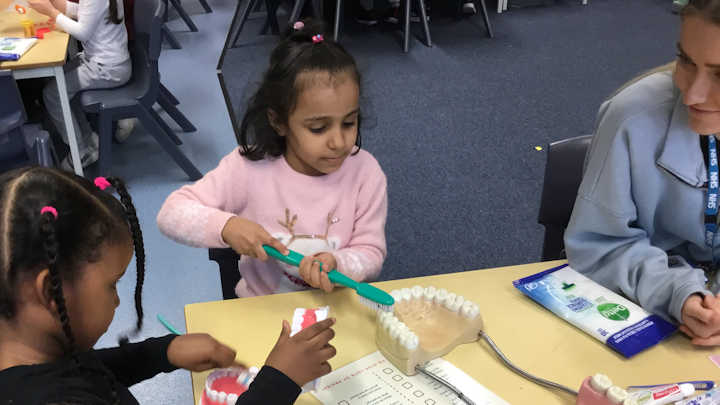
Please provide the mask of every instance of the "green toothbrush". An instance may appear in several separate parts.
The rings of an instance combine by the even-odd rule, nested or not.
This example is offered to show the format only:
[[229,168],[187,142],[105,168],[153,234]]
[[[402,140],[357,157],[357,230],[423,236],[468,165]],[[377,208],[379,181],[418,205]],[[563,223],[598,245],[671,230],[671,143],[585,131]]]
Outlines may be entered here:
[[[393,312],[394,298],[386,292],[367,283],[359,283],[334,269],[327,274],[330,281],[353,289],[357,292],[361,302],[372,309],[389,312]],[[290,250],[288,255],[284,255],[274,248],[268,245],[262,245],[268,255],[276,259],[293,266],[299,267],[300,263],[304,256],[297,252]]]

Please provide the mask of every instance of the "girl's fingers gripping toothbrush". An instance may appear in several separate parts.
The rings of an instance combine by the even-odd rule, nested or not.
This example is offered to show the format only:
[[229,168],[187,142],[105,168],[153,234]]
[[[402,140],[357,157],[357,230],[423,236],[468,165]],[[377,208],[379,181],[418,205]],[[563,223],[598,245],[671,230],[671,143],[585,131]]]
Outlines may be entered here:
[[[395,301],[391,295],[384,291],[366,283],[359,283],[355,281],[334,269],[327,273],[328,277],[331,282],[345,286],[354,289],[360,298],[361,302],[372,309],[389,312],[391,312]],[[284,255],[274,248],[267,245],[262,246],[269,256],[293,266],[299,266],[304,256],[294,251],[290,250],[288,255]]]

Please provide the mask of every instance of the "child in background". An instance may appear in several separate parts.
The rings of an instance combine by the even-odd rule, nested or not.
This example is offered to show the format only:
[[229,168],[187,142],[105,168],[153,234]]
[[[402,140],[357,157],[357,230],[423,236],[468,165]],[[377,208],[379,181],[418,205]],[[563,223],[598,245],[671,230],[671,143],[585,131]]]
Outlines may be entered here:
[[[80,41],[83,47],[83,51],[74,56],[65,66],[65,79],[68,95],[71,100],[78,92],[85,90],[117,87],[127,82],[131,78],[132,67],[129,53],[127,32],[123,20],[124,16],[122,0],[80,0],[78,4],[65,0],[27,0],[31,7],[40,13],[54,19],[57,26]],[[75,103],[71,103],[74,129],[78,135],[78,146],[83,168],[97,161],[99,156],[98,137],[97,133],[93,132],[81,107]],[[44,103],[55,126],[64,141],[68,142],[56,81],[52,81],[44,88],[43,95]],[[71,160],[69,154],[60,165],[67,170],[72,170]]]
[[[333,287],[325,272],[335,269],[358,281],[377,278],[386,254],[385,227],[387,211],[386,178],[377,161],[360,147],[360,76],[354,59],[342,46],[323,36],[322,26],[296,22],[292,31],[274,50],[262,83],[250,102],[237,135],[239,147],[224,158],[216,168],[195,184],[183,187],[169,196],[158,214],[158,224],[163,233],[181,243],[199,247],[231,247],[242,256],[239,268],[242,279],[235,289],[238,297],[244,297],[300,290],[310,287],[331,291]],[[298,269],[270,260],[262,247],[266,243],[285,254],[289,248],[307,256]]]
[[[122,181],[111,178],[97,178],[94,183],[69,173],[47,168],[23,168],[0,175],[0,283],[0,403],[31,405],[64,404],[138,404],[127,387],[162,372],[169,372],[179,368],[197,371],[233,365],[235,358],[235,351],[206,334],[169,335],[131,344],[124,342],[117,348],[91,350],[98,339],[107,329],[119,304],[116,286],[135,252],[137,267],[135,304],[138,317],[136,333],[141,328],[143,314],[141,300],[145,266],[142,234],[132,201]],[[248,391],[239,398],[236,404],[292,404],[300,392],[300,386],[328,372],[331,368],[327,362],[336,352],[328,343],[334,333],[330,327],[335,320],[329,319],[304,330],[290,339],[290,326],[284,321],[280,338]],[[112,186],[119,195],[122,203],[102,189]]]

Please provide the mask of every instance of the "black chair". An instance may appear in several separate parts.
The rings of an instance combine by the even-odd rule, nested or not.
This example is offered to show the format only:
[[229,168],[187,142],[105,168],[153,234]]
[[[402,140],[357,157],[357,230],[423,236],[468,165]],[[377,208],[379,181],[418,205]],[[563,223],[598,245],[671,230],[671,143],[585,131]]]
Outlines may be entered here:
[[218,264],[220,275],[223,295],[223,299],[230,299],[237,298],[235,291],[235,286],[241,279],[238,267],[238,261],[240,260],[240,256],[232,248],[208,248],[209,260],[214,261]]
[[[493,38],[494,36],[491,25],[489,19],[489,15],[486,7],[485,0],[471,0],[475,5],[477,10],[477,4],[480,3],[480,11],[482,14],[485,26],[489,37]],[[458,16],[462,15],[462,11],[463,5],[466,1],[458,0],[458,7],[457,14]]]
[[[410,41],[411,15],[411,9],[414,4],[420,14],[420,18],[423,28],[425,39],[425,45],[428,47],[432,47],[432,41],[427,16],[425,4],[425,0],[403,0],[403,50],[405,53],[409,52]],[[334,25],[334,40],[338,42],[343,6],[343,0],[336,0],[336,9]]]
[[158,61],[161,49],[163,18],[166,7],[163,0],[136,0],[134,7],[135,38],[131,54],[133,66],[133,73],[129,82],[117,88],[85,91],[80,94],[80,102],[86,112],[98,114],[99,130],[99,143],[100,151],[98,165],[99,174],[103,175],[109,172],[112,160],[111,153],[113,133],[112,128],[113,121],[125,118],[137,117],[145,128],[172,158],[186,173],[192,181],[202,177],[199,171],[178,147],[182,142],[155,111],[152,106],[157,102],[186,130],[195,130],[175,106],[176,99],[160,84]]
[[578,189],[582,180],[585,157],[592,139],[592,135],[585,135],[554,142],[549,145],[538,222],[545,227],[545,231],[542,255],[542,261],[561,259],[565,258],[563,235],[569,221],[576,198]]
[[[249,18],[251,12],[261,5],[260,0],[246,0],[244,4],[239,0],[236,10],[231,23],[226,41],[225,49],[235,48],[245,24]],[[260,33],[262,35],[266,34],[270,31],[275,35],[280,34],[279,24],[277,18],[277,12],[283,0],[264,0],[267,13],[266,19],[263,27]],[[291,0],[292,7],[287,21],[291,24],[299,19],[300,13],[304,7],[307,0]],[[320,19],[323,15],[323,0],[311,0],[312,10],[312,15]],[[335,40],[337,40],[339,18],[336,14],[335,23]],[[342,0],[338,0],[338,14],[340,11]]]
[[41,130],[39,125],[25,125],[26,115],[19,89],[11,71],[7,70],[0,70],[0,94],[2,94],[2,102],[0,102],[0,172],[27,165],[39,165],[49,167],[54,166],[53,152],[49,135],[46,131]]

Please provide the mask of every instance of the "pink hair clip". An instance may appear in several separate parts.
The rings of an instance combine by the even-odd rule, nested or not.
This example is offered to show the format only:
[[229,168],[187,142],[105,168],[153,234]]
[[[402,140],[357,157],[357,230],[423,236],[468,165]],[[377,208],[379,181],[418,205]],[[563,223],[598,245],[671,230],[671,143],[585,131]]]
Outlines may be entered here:
[[302,21],[298,21],[293,24],[293,29],[296,30],[301,30],[305,26],[303,22]]
[[94,183],[99,189],[104,190],[112,185],[111,184],[105,177],[96,177],[94,181]]
[[50,206],[43,206],[40,212],[42,216],[43,215],[46,213],[51,213],[56,220],[58,217],[58,213],[56,209],[54,207]]
[[316,44],[324,41],[324,38],[322,34],[317,34],[313,36],[312,37],[312,42]]

